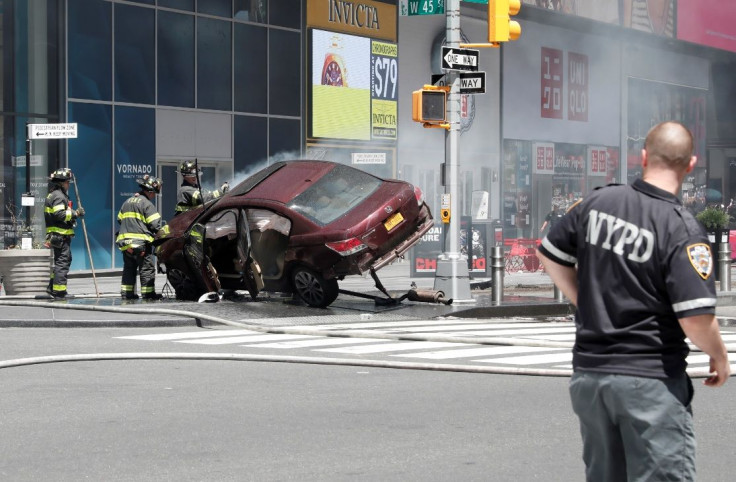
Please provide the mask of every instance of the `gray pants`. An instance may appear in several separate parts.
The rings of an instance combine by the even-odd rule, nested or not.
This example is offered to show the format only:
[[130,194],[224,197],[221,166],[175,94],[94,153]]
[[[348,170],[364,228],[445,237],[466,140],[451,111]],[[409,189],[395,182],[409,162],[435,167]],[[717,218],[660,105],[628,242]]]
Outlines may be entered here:
[[573,409],[578,416],[584,446],[583,457],[586,467],[586,477],[588,481],[695,481],[695,440],[690,403],[693,395],[692,383],[686,373],[677,378],[658,379],[580,371],[576,371],[571,379],[569,388]]

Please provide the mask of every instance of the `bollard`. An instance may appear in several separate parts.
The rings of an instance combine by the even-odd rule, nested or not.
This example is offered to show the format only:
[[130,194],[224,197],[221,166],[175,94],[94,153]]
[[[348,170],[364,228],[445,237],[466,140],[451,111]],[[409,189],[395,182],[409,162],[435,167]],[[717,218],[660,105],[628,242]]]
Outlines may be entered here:
[[564,302],[565,298],[563,293],[562,292],[557,286],[558,285],[554,285],[554,298],[555,302],[559,302],[560,303]]
[[505,261],[504,257],[503,246],[491,246],[491,270],[492,282],[492,304],[500,305],[503,299]]
[[729,243],[720,243],[718,251],[718,263],[717,267],[718,271],[718,275],[720,282],[720,291],[730,291],[731,279],[731,252]]

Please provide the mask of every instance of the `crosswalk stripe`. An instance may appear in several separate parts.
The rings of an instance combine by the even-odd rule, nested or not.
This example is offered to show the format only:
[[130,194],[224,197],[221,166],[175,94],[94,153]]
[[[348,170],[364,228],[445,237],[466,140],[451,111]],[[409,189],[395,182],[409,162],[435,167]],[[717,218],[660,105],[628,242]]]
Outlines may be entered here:
[[466,324],[464,325],[450,325],[431,327],[413,327],[386,331],[393,332],[403,332],[419,334],[424,333],[449,332],[462,332],[462,334],[498,334],[498,336],[503,336],[530,333],[558,333],[574,331],[574,327],[534,328],[517,327],[514,329],[497,329],[491,325],[476,325]]
[[548,354],[530,355],[511,357],[490,359],[474,360],[474,361],[486,363],[496,363],[512,365],[529,365],[553,363],[557,363],[570,362],[572,358],[572,352],[567,351],[563,353]]
[[317,338],[317,337],[310,335],[296,335],[274,334],[268,335],[260,335],[240,336],[204,339],[184,340],[172,340],[176,343],[200,344],[205,345],[218,345],[233,344],[248,343],[264,341],[270,341],[296,339],[300,339]]
[[554,328],[544,328],[529,330],[531,329],[524,329],[492,330],[466,331],[462,333],[467,334],[489,336],[510,336],[510,337],[530,335],[531,336],[541,334],[568,333],[574,333],[574,328],[568,327],[556,327]]
[[192,332],[156,334],[128,336],[114,337],[121,339],[127,339],[153,341],[160,341],[201,338],[218,337],[237,335],[242,335],[260,333],[256,331],[242,329],[244,330],[203,330]]
[[313,351],[354,354],[366,354],[387,352],[411,350],[418,350],[432,348],[438,348],[454,346],[460,346],[456,343],[440,342],[408,342],[394,343],[390,342],[378,345],[360,346],[354,346],[341,348],[319,349]]
[[328,337],[326,338],[322,338],[306,340],[289,341],[269,343],[264,343],[249,345],[242,345],[249,347],[274,348],[280,349],[299,348],[304,348],[322,346],[353,344],[360,344],[382,342],[387,341],[382,339],[356,338],[346,338]]
[[569,350],[566,348],[552,348],[520,346],[495,346],[493,347],[485,347],[449,350],[392,355],[390,356],[397,357],[416,358],[442,360],[446,359],[463,358],[482,356],[492,356],[545,351]]
[[519,336],[520,339],[537,340],[560,341],[575,341],[575,333],[570,333],[568,334],[553,334],[536,336],[528,335]]

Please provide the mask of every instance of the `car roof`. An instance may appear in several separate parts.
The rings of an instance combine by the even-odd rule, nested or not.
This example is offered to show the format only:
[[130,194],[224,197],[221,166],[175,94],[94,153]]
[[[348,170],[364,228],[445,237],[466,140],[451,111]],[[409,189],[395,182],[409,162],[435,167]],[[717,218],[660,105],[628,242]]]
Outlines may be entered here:
[[336,164],[328,161],[289,161],[277,163],[251,177],[238,186],[238,192],[232,193],[235,195],[248,193],[248,197],[274,200],[278,202],[285,203],[292,199],[334,168]]

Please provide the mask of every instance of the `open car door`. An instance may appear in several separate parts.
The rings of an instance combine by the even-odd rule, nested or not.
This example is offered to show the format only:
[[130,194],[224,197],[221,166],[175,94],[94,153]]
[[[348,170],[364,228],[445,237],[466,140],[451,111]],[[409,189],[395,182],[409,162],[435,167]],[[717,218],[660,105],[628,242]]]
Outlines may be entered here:
[[246,289],[254,300],[259,292],[263,289],[264,285],[260,266],[252,256],[250,230],[245,210],[240,210],[238,221],[237,258],[236,265],[242,277]]
[[190,266],[191,271],[198,278],[194,281],[202,292],[216,292],[220,290],[221,286],[216,271],[205,252],[205,243],[206,227],[199,223],[195,223],[187,232],[185,236],[184,252],[186,261]]

